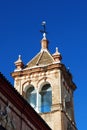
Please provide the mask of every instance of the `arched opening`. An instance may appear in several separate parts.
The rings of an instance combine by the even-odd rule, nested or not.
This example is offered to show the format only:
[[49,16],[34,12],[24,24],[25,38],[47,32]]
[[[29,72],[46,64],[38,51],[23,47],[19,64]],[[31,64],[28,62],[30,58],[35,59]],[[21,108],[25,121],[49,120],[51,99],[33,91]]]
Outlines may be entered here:
[[30,85],[26,92],[26,98],[29,104],[34,108],[36,108],[36,92],[35,88],[31,85],[31,87]]
[[42,88],[40,94],[39,92],[40,96],[40,112],[50,112],[51,111],[52,101],[52,89],[50,85],[51,84],[45,84]]

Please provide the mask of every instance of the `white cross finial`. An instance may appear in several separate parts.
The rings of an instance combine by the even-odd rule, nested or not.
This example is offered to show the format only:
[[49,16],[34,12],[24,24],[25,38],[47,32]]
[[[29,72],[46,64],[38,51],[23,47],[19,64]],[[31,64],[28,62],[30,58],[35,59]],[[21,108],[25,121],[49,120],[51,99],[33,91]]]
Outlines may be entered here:
[[46,38],[46,33],[43,33],[43,38]]
[[21,55],[19,55],[18,58],[19,59],[21,60]]
[[56,52],[58,52],[58,47],[56,47]]

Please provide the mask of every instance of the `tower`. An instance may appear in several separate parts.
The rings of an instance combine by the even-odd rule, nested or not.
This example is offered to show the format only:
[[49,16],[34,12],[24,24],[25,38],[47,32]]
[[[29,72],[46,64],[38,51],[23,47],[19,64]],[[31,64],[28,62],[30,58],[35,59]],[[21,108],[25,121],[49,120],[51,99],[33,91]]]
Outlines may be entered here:
[[14,79],[14,86],[17,90],[29,103],[38,113],[46,122],[52,129],[53,130],[76,130],[76,126],[74,116],[73,94],[76,87],[72,80],[72,76],[70,72],[66,69],[65,65],[61,63],[62,56],[61,55],[58,50],[58,48],[56,48],[56,52],[52,55],[52,53],[51,55],[48,49],[48,43],[49,43],[46,37],[45,22],[43,22],[43,24],[44,30],[42,31],[43,35],[43,37],[41,41],[41,49],[39,53],[31,60],[26,64],[28,65],[24,65],[20,55],[17,61],[15,63],[16,68],[12,74],[12,76]]

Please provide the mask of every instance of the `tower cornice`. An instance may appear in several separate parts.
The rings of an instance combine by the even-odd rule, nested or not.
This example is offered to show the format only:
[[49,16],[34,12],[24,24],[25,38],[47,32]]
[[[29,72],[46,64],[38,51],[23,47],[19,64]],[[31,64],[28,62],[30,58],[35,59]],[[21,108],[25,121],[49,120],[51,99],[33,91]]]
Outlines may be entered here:
[[30,75],[35,73],[46,72],[50,70],[50,71],[53,70],[57,69],[58,71],[58,69],[61,70],[62,74],[64,77],[66,81],[69,86],[69,88],[72,88],[70,89],[75,90],[76,89],[76,85],[72,82],[72,74],[71,76],[70,72],[68,72],[64,64],[58,63],[54,64],[52,64],[45,66],[41,67],[43,66],[40,67],[40,66],[37,67],[24,69],[20,71],[16,71],[12,73],[11,74],[13,78],[18,77],[24,76],[25,74],[25,76]]

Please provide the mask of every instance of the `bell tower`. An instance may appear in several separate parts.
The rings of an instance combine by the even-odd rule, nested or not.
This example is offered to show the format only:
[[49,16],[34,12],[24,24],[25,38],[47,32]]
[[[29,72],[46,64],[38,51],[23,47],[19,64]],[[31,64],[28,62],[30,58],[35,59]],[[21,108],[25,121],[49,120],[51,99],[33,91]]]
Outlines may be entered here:
[[41,31],[43,33],[43,37],[41,41],[41,49],[39,53],[25,65],[24,65],[20,55],[18,59],[15,63],[16,68],[12,74],[12,76],[14,79],[14,86],[17,90],[28,102],[37,112],[45,121],[51,128],[53,130],[77,130],[75,122],[74,113],[74,102],[73,98],[74,96],[74,92],[76,88],[76,86],[73,82],[71,73],[70,72],[65,66],[65,65],[61,63],[62,57],[57,47],[56,50],[54,54],[51,54],[48,49],[48,43],[49,43],[46,37],[46,30],[45,26],[46,24],[44,21],[42,24],[45,30]]

